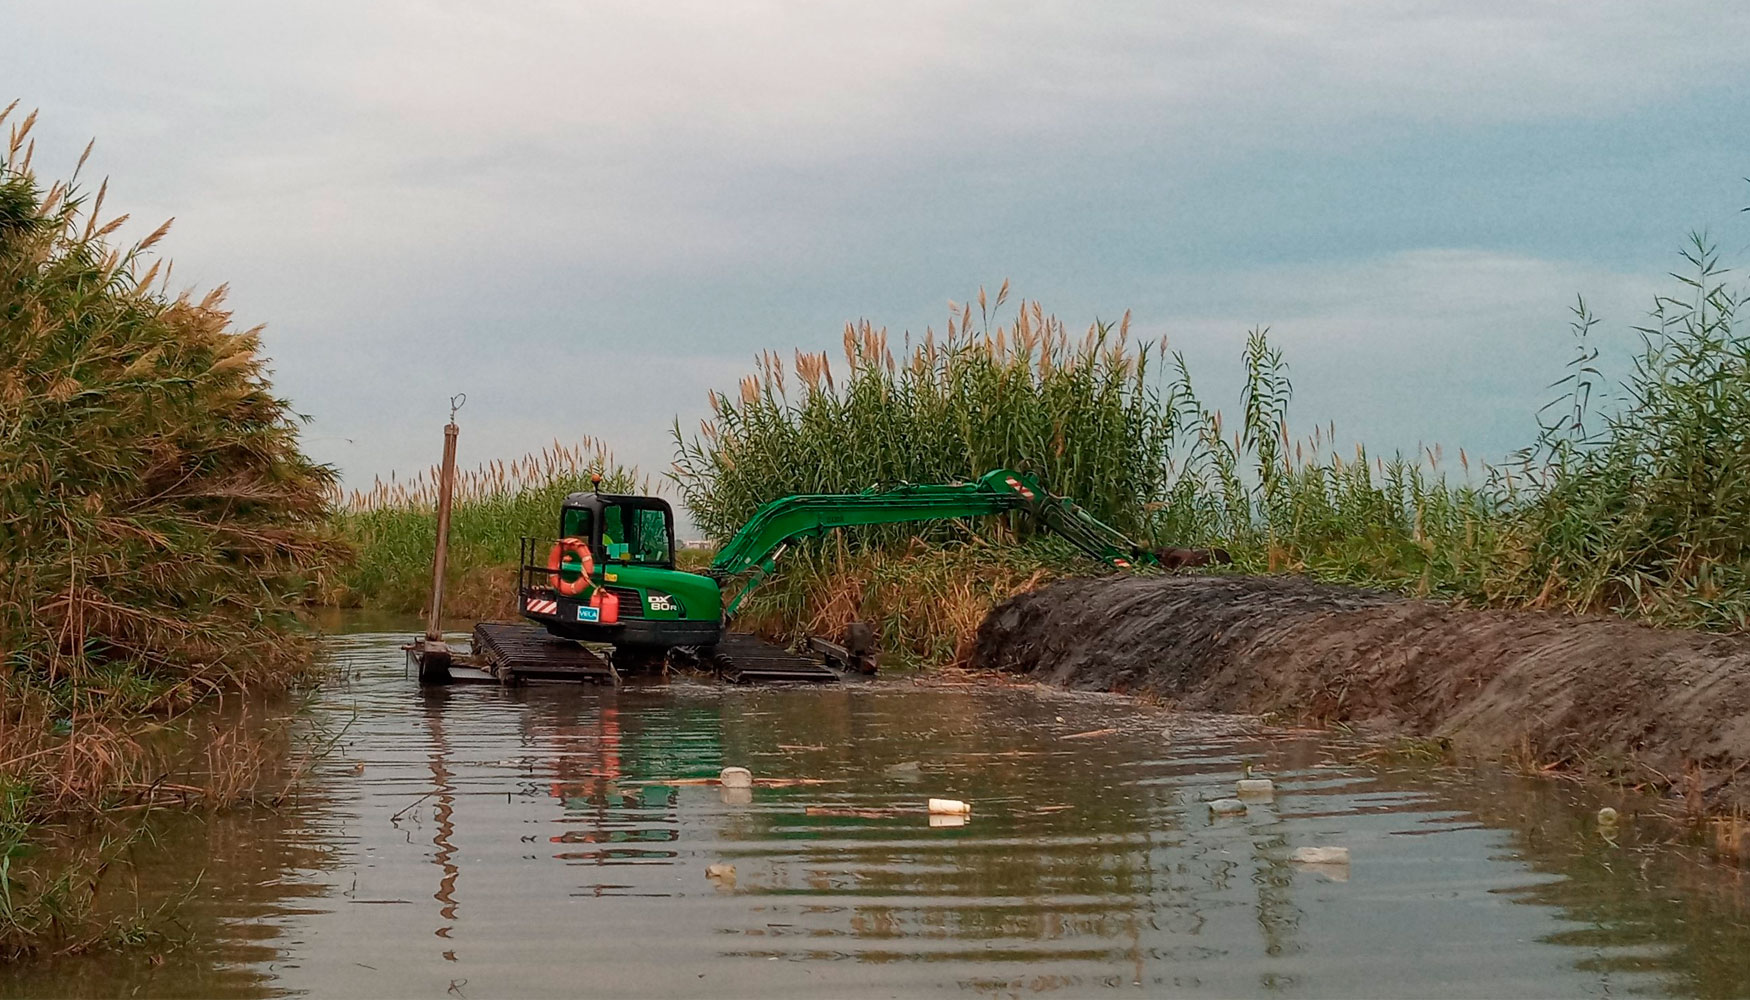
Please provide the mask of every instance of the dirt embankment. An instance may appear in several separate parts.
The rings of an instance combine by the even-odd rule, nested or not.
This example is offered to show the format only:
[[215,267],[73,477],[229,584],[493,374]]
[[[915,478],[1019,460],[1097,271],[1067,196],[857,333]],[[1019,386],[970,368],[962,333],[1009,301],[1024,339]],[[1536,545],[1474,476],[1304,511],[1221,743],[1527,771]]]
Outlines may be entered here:
[[1596,777],[1614,777],[1685,797],[1692,809],[1741,810],[1750,807],[1750,638],[1651,628],[1617,620],[1584,619],[1520,612],[1478,611],[1290,578],[1198,577],[1118,577],[1066,580],[1012,599],[993,610],[979,629],[975,666],[1017,672],[1061,686],[1158,695],[1189,709],[1281,715],[1311,723],[1351,722],[1411,735],[1446,738],[1463,753],[1563,766]]

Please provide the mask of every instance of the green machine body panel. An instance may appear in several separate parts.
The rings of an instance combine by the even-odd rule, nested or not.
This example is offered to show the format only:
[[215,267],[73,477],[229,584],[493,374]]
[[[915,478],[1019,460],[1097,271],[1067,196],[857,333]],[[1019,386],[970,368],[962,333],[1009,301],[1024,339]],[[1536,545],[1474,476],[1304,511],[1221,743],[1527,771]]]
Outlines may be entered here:
[[[674,568],[673,508],[658,497],[577,492],[566,498],[560,510],[560,535],[586,543],[593,565],[588,585],[569,595],[557,583],[578,587],[582,565],[570,557],[561,561],[556,574],[550,561],[550,543],[524,538],[519,585],[520,614],[561,637],[623,646],[659,649],[683,645],[711,645],[720,640],[723,622],[721,593],[716,579]],[[617,621],[601,621],[600,595],[611,593],[618,601]]]

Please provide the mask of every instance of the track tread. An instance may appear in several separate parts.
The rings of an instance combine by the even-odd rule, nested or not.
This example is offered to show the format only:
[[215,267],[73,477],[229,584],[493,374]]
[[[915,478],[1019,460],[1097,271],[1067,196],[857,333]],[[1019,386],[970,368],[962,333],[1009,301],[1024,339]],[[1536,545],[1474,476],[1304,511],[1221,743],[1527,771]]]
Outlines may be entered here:
[[494,674],[507,684],[524,679],[567,679],[614,682],[615,674],[609,662],[590,650],[574,642],[553,637],[542,628],[527,624],[486,622],[477,624],[473,634],[474,648]]
[[835,683],[841,680],[840,675],[812,657],[796,653],[748,633],[730,633],[709,652],[708,661],[727,680],[733,683],[760,683],[779,682],[802,683]]

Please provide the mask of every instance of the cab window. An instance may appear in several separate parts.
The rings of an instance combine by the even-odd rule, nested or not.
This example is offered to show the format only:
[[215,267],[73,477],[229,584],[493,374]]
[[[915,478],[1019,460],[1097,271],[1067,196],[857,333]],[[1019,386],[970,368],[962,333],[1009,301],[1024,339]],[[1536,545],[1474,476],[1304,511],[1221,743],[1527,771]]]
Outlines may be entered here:
[[668,519],[664,510],[651,508],[641,508],[636,511],[635,549],[636,561],[647,563],[666,563],[670,560]]
[[601,543],[603,556],[608,561],[626,563],[665,564],[670,560],[668,522],[665,510],[654,508],[610,506],[603,511]]
[[591,525],[591,511],[580,508],[568,508],[563,511],[561,529],[561,537],[582,539],[586,541],[590,538]]
[[623,509],[617,506],[608,506],[603,511],[601,541],[602,553],[605,559],[611,561],[626,561],[627,545],[627,527]]

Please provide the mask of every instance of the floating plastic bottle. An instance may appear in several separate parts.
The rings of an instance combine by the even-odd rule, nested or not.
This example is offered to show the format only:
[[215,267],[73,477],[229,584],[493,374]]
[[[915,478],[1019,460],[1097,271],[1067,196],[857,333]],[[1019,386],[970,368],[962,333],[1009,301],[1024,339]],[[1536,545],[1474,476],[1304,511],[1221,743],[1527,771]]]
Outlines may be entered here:
[[1244,814],[1247,810],[1246,804],[1238,798],[1225,798],[1211,801],[1207,803],[1209,809],[1212,814],[1219,816]]
[[1236,785],[1237,794],[1240,798],[1271,799],[1274,794],[1274,784],[1269,778],[1246,778],[1238,781]]
[[720,773],[720,784],[726,788],[751,788],[753,781],[752,773],[746,768],[737,766],[731,766],[722,769]]
[[1350,853],[1348,847],[1327,846],[1323,847],[1301,847],[1293,851],[1290,859],[1297,863],[1313,865],[1347,865],[1350,861]]
[[971,811],[970,804],[959,800],[936,798],[929,798],[928,803],[928,811],[933,815],[968,816]]

